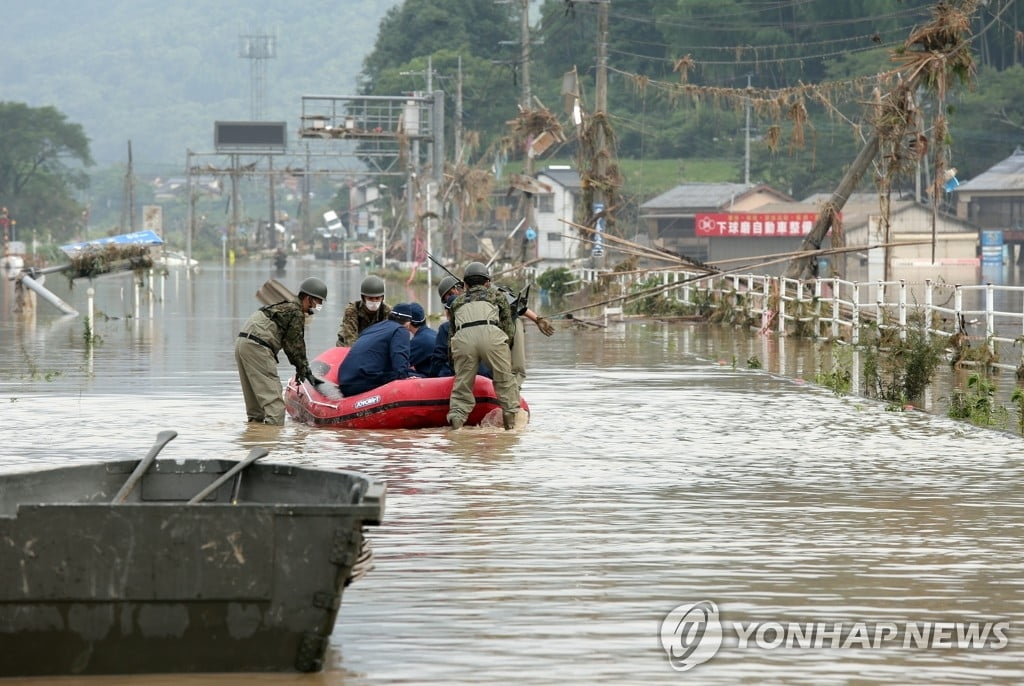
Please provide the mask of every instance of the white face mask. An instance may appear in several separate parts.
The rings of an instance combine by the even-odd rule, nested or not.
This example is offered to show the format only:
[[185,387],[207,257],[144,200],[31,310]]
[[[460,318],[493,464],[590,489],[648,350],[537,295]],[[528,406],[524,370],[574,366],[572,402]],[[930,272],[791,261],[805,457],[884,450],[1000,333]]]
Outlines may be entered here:
[[323,306],[323,304],[322,303],[318,303],[314,306],[313,311],[313,313],[317,313],[321,311]]
[[365,300],[364,304],[367,310],[371,312],[375,312],[378,311],[382,303],[382,300]]

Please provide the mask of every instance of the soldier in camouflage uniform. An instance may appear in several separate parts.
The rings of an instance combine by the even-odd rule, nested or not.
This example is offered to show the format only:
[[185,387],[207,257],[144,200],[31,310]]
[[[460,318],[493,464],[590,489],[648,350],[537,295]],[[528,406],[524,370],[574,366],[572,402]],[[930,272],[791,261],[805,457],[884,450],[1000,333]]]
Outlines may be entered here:
[[[523,303],[517,303],[520,294],[514,292],[506,286],[498,286],[497,289],[504,294],[509,302],[515,324],[516,331],[511,348],[511,369],[520,393],[526,378],[525,332],[523,318],[533,321],[544,335],[550,337],[556,332],[548,319],[540,316],[529,307],[522,307]],[[523,308],[520,312],[516,310],[516,306]]]
[[322,381],[312,375],[307,358],[304,336],[305,316],[318,312],[327,296],[327,287],[319,278],[311,277],[304,280],[300,287],[298,301],[288,300],[262,307],[250,317],[236,339],[235,357],[249,422],[284,425],[285,406],[282,397],[282,386],[277,370],[278,353],[283,349],[296,371],[296,378],[308,380],[315,385]]
[[506,430],[514,428],[520,405],[518,387],[511,368],[510,345],[515,336],[516,328],[508,301],[504,294],[490,286],[490,277],[486,266],[478,262],[468,264],[463,280],[468,290],[455,298],[450,308],[451,330],[450,348],[455,378],[447,418],[453,429],[461,428],[476,404],[473,388],[479,365],[482,360],[492,368],[495,391],[503,412],[503,425]]
[[340,347],[351,347],[362,331],[370,325],[387,320],[392,308],[384,303],[385,283],[381,277],[374,275],[369,275],[363,279],[360,289],[360,300],[349,303],[344,312],[338,333],[336,345]]

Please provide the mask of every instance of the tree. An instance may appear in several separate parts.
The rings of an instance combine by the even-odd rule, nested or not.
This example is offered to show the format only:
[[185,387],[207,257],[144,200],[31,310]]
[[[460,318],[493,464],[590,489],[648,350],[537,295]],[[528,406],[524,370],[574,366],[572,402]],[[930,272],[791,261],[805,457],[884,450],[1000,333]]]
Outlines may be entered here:
[[1014,66],[1002,71],[988,68],[979,69],[976,89],[962,95],[958,102],[952,106],[954,116],[950,127],[953,141],[951,163],[959,170],[961,179],[970,178],[985,171],[995,162],[1009,156],[1024,139],[1024,67]]
[[[894,59],[902,64],[901,77],[885,96],[879,93],[869,133],[861,150],[848,169],[828,202],[823,206],[813,227],[800,246],[804,254],[792,258],[784,275],[789,278],[804,278],[813,271],[811,251],[819,249],[826,234],[833,228],[845,202],[870,166],[875,163],[874,175],[880,198],[881,228],[887,241],[889,228],[889,198],[897,178],[911,166],[928,158],[929,140],[937,150],[930,153],[935,170],[932,197],[934,203],[945,166],[944,150],[947,145],[948,125],[942,105],[954,84],[969,84],[977,68],[968,47],[970,43],[970,17],[977,9],[977,0],[965,0],[961,6],[938,5],[930,22],[910,35],[903,47],[894,53]],[[933,119],[924,131],[916,113],[920,106],[917,89],[922,86],[934,102]],[[833,248],[837,237],[833,233]],[[889,261],[886,252],[886,271]]]
[[83,168],[93,164],[87,138],[81,125],[68,122],[65,115],[51,106],[31,108],[22,103],[0,102],[0,204],[6,206],[21,228],[48,233],[61,240],[71,237],[80,225],[83,207],[74,200],[74,191],[88,188],[88,178]]
[[[364,60],[363,73],[370,83],[363,94],[381,94],[376,88],[376,80],[386,69],[398,69],[419,57],[425,57],[442,51],[469,56],[491,58],[499,49],[499,42],[517,38],[514,10],[510,5],[472,0],[406,0],[402,4],[392,8],[381,22],[374,49]],[[421,76],[413,81],[407,81],[414,89],[423,90],[425,83]]]

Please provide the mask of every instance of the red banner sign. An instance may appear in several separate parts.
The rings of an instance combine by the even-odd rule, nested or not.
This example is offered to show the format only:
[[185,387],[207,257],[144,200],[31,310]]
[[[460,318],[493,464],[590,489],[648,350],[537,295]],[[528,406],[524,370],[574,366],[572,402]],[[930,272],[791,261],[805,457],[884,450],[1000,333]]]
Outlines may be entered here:
[[801,237],[809,234],[817,217],[816,213],[768,213],[746,212],[744,213],[703,213],[695,215],[695,235],[699,237],[726,237],[749,238],[785,237]]

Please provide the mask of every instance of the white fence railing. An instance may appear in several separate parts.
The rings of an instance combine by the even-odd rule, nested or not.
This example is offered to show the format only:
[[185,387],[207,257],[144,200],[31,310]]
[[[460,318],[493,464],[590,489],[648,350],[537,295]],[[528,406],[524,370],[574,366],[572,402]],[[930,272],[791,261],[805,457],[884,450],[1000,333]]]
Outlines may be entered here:
[[[760,315],[761,331],[789,335],[801,324],[815,336],[860,343],[862,327],[873,326],[880,330],[895,329],[904,339],[909,326],[923,327],[927,334],[947,337],[962,336],[973,345],[986,345],[997,361],[991,364],[1002,368],[1015,369],[1024,365],[1024,286],[946,284],[926,280],[923,284],[900,281],[854,282],[833,278],[804,281],[763,275],[711,275],[682,271],[660,271],[659,278],[664,293],[679,302],[694,305],[711,300],[718,306],[744,307],[751,316]],[[634,290],[640,279],[646,287],[651,285],[650,275],[603,273],[590,269],[573,273],[581,283],[590,283],[600,278],[611,279],[623,296]],[[608,305],[617,311],[623,302],[613,302]]]

